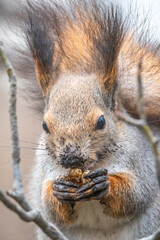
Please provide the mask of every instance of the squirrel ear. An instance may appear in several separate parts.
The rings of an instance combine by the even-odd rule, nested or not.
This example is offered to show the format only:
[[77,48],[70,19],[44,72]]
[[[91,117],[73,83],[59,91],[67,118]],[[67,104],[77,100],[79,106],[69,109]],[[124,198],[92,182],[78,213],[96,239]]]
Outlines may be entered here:
[[116,110],[115,109],[117,105],[117,99],[118,85],[118,81],[117,77],[118,73],[116,72],[118,72],[117,68],[117,63],[113,65],[112,69],[109,69],[111,70],[106,72],[109,74],[105,74],[103,78],[101,76],[101,79],[103,79],[101,83],[103,86],[104,91],[106,96],[109,98],[110,106],[112,110]]
[[107,69],[107,74],[104,74],[103,80],[103,84],[106,92],[109,93],[111,93],[113,90],[116,82],[117,76],[117,63],[113,65],[111,69]]
[[50,27],[44,19],[43,20],[33,12],[33,14],[31,10],[29,13],[28,11],[28,20],[26,24],[25,22],[25,30],[27,42],[31,51],[35,64],[35,70],[38,82],[39,82],[40,86],[45,97],[47,97],[49,93],[50,89],[53,84],[53,61],[54,45],[53,40],[51,36]]
[[112,91],[111,100],[111,109],[114,110],[115,110],[117,106],[117,101],[118,103],[117,99],[118,87],[118,81],[116,80],[114,84],[114,86]]
[[101,65],[99,69],[100,77],[101,81],[101,85],[102,85],[107,95],[110,95],[112,92],[115,86],[115,83],[117,79],[118,71],[118,58],[121,48],[122,41],[121,36],[117,36],[117,39],[112,36],[111,37],[112,41],[111,43],[106,42],[106,44],[104,48],[103,46],[102,56]]
[[50,67],[46,65],[44,66],[41,60],[42,59],[34,58],[35,64],[35,70],[37,79],[40,86],[42,90],[44,96],[47,97],[49,95],[51,87],[53,86],[54,82],[54,80],[52,74],[53,70],[52,72],[52,66],[50,66]]

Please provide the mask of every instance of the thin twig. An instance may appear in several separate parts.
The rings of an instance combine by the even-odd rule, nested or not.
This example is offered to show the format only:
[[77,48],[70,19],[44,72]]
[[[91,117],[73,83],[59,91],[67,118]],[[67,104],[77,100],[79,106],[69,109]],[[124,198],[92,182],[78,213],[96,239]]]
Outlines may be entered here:
[[14,212],[23,220],[27,222],[33,222],[42,229],[42,231],[46,233],[51,239],[58,240],[68,240],[60,231],[56,226],[51,223],[47,222],[41,215],[40,212],[33,208],[29,211],[26,211],[22,208],[11,202],[9,198],[7,198],[5,194],[0,190],[0,201],[8,208]]
[[21,206],[27,211],[31,210],[31,207],[27,202],[24,195],[22,180],[19,163],[20,163],[20,151],[19,140],[17,122],[16,107],[16,103],[17,83],[16,76],[12,66],[4,51],[2,42],[0,42],[0,55],[2,62],[3,62],[7,72],[9,79],[9,85],[10,83],[9,90],[9,104],[10,124],[11,131],[12,147],[12,158],[13,178],[13,187],[14,195],[17,195],[17,199],[19,199],[21,203]]
[[143,93],[142,79],[141,75],[142,69],[142,58],[140,58],[138,66],[137,80],[138,82],[138,92],[137,96],[138,96],[137,100],[138,104],[137,106],[140,119],[144,121],[145,124],[147,122],[146,117],[144,104]]
[[20,151],[17,120],[16,109],[16,101],[17,85],[17,81],[15,73],[11,64],[5,53],[2,42],[0,42],[0,57],[6,69],[9,79],[10,86],[9,87],[10,90],[9,95],[9,103],[10,125],[11,129],[12,149],[12,157],[13,179],[13,191],[7,191],[8,196],[14,199],[19,205],[19,206],[14,203],[0,190],[0,201],[8,208],[18,214],[21,219],[28,222],[33,222],[42,229],[42,231],[46,233],[51,239],[56,240],[68,240],[54,224],[48,222],[42,217],[41,213],[32,207],[26,199],[24,194],[23,187],[22,179],[20,169]]
[[19,171],[20,155],[20,151],[18,135],[17,123],[16,108],[16,95],[17,89],[16,78],[15,73],[4,51],[1,42],[0,47],[0,53],[2,61],[3,62],[6,69],[7,73],[9,77],[9,84],[10,82],[9,91],[10,89],[9,98],[9,106],[10,120],[12,144],[12,154],[13,174],[14,174],[13,181],[14,179],[13,187],[14,191],[22,191],[23,193],[23,188],[21,178],[20,169]]

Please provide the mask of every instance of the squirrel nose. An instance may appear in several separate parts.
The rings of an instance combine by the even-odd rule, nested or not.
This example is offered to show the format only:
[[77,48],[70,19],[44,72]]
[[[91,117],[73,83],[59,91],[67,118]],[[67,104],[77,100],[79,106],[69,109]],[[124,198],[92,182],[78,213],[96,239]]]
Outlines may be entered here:
[[63,167],[67,169],[68,168],[82,168],[84,167],[84,163],[86,160],[86,159],[82,157],[82,155],[80,151],[80,147],[77,146],[75,147],[70,144],[68,144],[64,149],[62,154],[60,154],[60,163]]

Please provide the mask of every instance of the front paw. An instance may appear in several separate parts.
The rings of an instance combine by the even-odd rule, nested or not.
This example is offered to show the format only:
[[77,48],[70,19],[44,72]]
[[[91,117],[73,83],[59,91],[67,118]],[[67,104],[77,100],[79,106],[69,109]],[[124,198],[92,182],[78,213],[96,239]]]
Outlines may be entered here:
[[96,200],[100,200],[104,197],[105,197],[108,191],[109,184],[109,180],[107,174],[107,170],[105,169],[99,169],[92,172],[91,171],[86,173],[84,173],[83,178],[85,183],[81,186],[71,181],[67,181],[63,179],[59,179],[55,181],[52,188],[53,188],[53,195],[62,203],[67,204],[69,203],[73,205],[73,207],[76,202],[83,201]]
[[77,192],[79,189],[79,185],[70,181],[68,181],[61,179],[59,179],[54,182],[52,187],[53,191],[53,194],[61,203],[74,205],[75,202],[78,195]]
[[83,201],[96,200],[100,200],[105,197],[108,192],[109,183],[109,179],[107,175],[108,171],[105,169],[99,169],[92,172],[90,172],[83,176],[87,181],[87,183],[85,183],[82,187],[81,186],[77,192],[78,196],[76,197],[76,201]]

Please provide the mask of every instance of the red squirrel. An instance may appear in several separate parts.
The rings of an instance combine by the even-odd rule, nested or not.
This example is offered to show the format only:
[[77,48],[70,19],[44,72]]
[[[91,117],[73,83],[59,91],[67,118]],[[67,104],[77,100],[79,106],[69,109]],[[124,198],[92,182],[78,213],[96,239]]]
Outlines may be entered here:
[[[117,117],[116,112],[123,109],[133,116],[138,117],[136,102],[137,82],[137,69],[139,58],[143,58],[143,65],[142,74],[145,106],[148,122],[152,121],[151,125],[153,132],[159,136],[158,122],[160,111],[160,68],[159,55],[154,48],[136,39],[136,32],[133,33],[120,7],[114,4],[96,0],[91,1],[83,0],[69,0],[61,3],[56,1],[29,3],[23,29],[26,37],[26,41],[35,63],[28,59],[29,66],[34,66],[37,79],[43,95],[45,104],[43,120],[43,131],[39,143],[42,149],[37,150],[35,169],[31,183],[33,187],[32,195],[36,205],[47,220],[54,222],[70,240],[117,240],[133,240],[147,236],[156,231],[160,224],[160,210],[159,187],[156,172],[156,167],[150,144],[141,130],[122,121]],[[74,175],[70,178],[71,171],[80,171],[81,183],[77,182]],[[39,229],[38,240],[47,240],[48,238]]]

